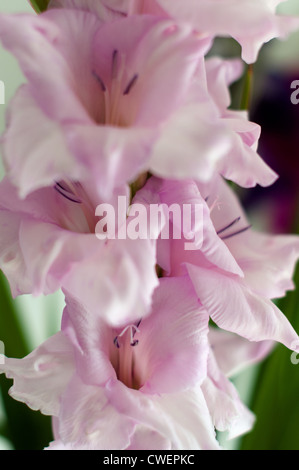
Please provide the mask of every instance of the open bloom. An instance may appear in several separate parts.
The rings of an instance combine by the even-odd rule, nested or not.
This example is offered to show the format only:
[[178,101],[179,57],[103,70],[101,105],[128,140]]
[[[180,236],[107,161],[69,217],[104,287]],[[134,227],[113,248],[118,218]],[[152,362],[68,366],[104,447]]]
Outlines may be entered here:
[[[229,169],[236,161],[241,146],[255,147],[258,136],[257,126],[231,119],[223,119],[224,110],[219,107],[208,87],[204,59],[210,40],[201,38],[187,23],[176,24],[171,20],[148,16],[136,16],[105,23],[92,13],[79,10],[53,9],[37,17],[22,15],[0,17],[0,37],[5,47],[18,58],[28,83],[19,89],[9,108],[7,129],[2,140],[5,165],[9,176],[18,188],[21,197],[42,186],[52,186],[53,182],[65,179],[82,182],[93,179],[102,197],[109,198],[115,189],[125,183],[134,181],[141,172],[149,171],[159,176],[182,179],[190,177],[203,181],[210,180],[215,171],[227,174],[239,184],[253,185],[257,183],[264,185],[271,184],[276,176],[256,155],[253,164],[247,166],[248,175],[245,180],[242,164],[233,171]],[[242,144],[236,147],[236,140]]]
[[[175,203],[182,207],[186,204],[200,205],[203,209],[204,218],[202,244],[194,251],[185,250],[183,238],[179,239],[172,237],[158,240],[157,251],[157,263],[162,269],[162,276],[184,276],[188,275],[201,303],[214,321],[219,327],[237,334],[251,341],[273,340],[278,341],[293,349],[298,340],[298,336],[284,315],[271,300],[285,295],[286,291],[293,288],[292,278],[295,264],[299,256],[299,240],[297,236],[272,236],[253,231],[234,193],[220,177],[216,177],[212,185],[199,185],[191,180],[182,182],[158,179],[153,177],[135,197],[147,205],[158,199],[168,207]],[[207,211],[211,215],[210,223],[206,215]],[[174,226],[177,220],[173,216]]]
[[183,20],[192,24],[196,30],[203,34],[214,36],[230,36],[239,42],[242,48],[242,58],[249,63],[255,62],[259,51],[263,44],[275,38],[283,38],[289,33],[299,28],[299,19],[294,17],[276,14],[277,6],[285,0],[238,0],[133,0],[99,0],[95,3],[88,0],[54,0],[52,4],[66,7],[87,8],[98,12],[101,16],[110,14],[152,14],[169,16],[178,20]]
[[[188,25],[177,26],[171,20],[161,21],[154,17],[133,17],[104,24],[95,14],[74,10],[53,9],[37,17],[26,15],[0,16],[0,36],[5,46],[16,55],[29,82],[19,90],[10,108],[7,131],[3,143],[5,163],[11,178],[19,186],[22,198],[31,191],[67,177],[75,181],[94,178],[102,195],[111,195],[115,188],[128,181],[132,182],[140,172],[151,167],[149,160],[170,157],[155,149],[163,128],[171,115],[176,127],[178,119],[183,119],[183,125],[194,130],[194,111],[199,119],[206,113],[205,123],[210,129],[210,137],[205,140],[201,131],[190,140],[190,155],[199,150],[201,144],[212,153],[218,148],[217,159],[221,157],[228,147],[224,130],[218,128],[211,116],[215,110],[208,105],[188,106],[186,99],[198,61],[206,49],[206,42],[199,39]],[[203,152],[203,161],[209,160],[209,152]]]
[[[79,183],[72,183],[64,181],[57,182],[53,187],[45,188],[33,192],[24,200],[19,199],[15,188],[6,177],[0,184],[0,224],[1,228],[0,249],[0,266],[8,279],[14,296],[29,293],[36,295],[52,293],[61,288],[76,297],[91,313],[104,315],[107,322],[118,325],[130,320],[136,320],[147,313],[151,303],[152,292],[158,283],[155,267],[156,263],[156,253],[155,240],[110,239],[101,241],[95,236],[95,227],[99,219],[95,214],[95,209],[99,201],[98,195],[92,185],[85,187]],[[114,194],[109,202],[113,207],[117,205],[119,195],[126,196],[127,191],[125,187]],[[127,206],[123,206],[123,213],[116,230],[128,223],[127,214]]]
[[[16,399],[25,402],[32,408],[54,416],[55,442],[49,447],[56,449],[206,449],[218,449],[219,445],[215,437],[214,424],[218,423],[220,428],[230,430],[232,436],[250,429],[254,419],[252,414],[242,405],[234,388],[217,366],[215,357],[210,350],[208,335],[208,315],[198,302],[194,291],[187,279],[161,279],[159,287],[155,291],[151,316],[120,329],[111,328],[97,316],[88,315],[78,303],[68,297],[61,331],[24,359],[6,359],[1,371],[15,380],[10,393]],[[213,347],[218,342],[214,338]]]

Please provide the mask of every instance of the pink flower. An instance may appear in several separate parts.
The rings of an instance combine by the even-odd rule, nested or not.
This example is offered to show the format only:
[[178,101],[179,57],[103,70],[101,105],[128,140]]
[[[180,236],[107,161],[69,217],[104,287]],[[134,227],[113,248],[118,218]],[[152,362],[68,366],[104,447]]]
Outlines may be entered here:
[[154,295],[151,316],[121,329],[112,328],[103,322],[100,317],[87,314],[79,304],[68,298],[61,331],[24,359],[6,359],[0,370],[15,381],[10,393],[16,399],[25,402],[32,408],[54,416],[55,442],[51,444],[50,449],[187,449],[218,449],[219,445],[215,437],[214,424],[218,424],[221,430],[228,429],[232,437],[251,428],[254,417],[241,403],[234,388],[218,368],[208,342],[208,316],[198,302],[194,291],[187,278],[162,279]]
[[[220,328],[233,332],[251,341],[261,341],[268,340],[281,342],[292,349],[298,340],[298,336],[284,315],[271,300],[285,295],[286,291],[293,288],[292,278],[295,264],[299,256],[299,240],[297,236],[274,236],[258,233],[252,230],[236,197],[225,182],[218,176],[211,185],[198,185],[192,180],[180,182],[167,180],[160,180],[153,177],[137,195],[136,199],[148,204],[158,200],[169,207],[173,204],[200,204],[203,208],[203,242],[197,251],[186,251],[183,238],[177,239],[159,240],[157,248],[157,263],[161,268],[164,276],[184,276],[188,275],[201,303],[212,319]],[[207,216],[208,212],[211,218],[210,223]]]
[[238,183],[248,185],[272,183],[276,176],[255,154],[253,164],[245,166],[249,174],[245,177],[240,162],[235,171],[230,169],[232,164],[235,168],[237,158],[244,160],[243,146],[254,150],[259,133],[256,126],[237,116],[234,120],[224,118],[224,112],[208,88],[203,56],[209,46],[209,39],[201,39],[190,26],[148,16],[134,16],[104,24],[95,14],[78,10],[53,9],[37,17],[22,15],[0,17],[0,37],[5,47],[17,57],[29,83],[20,88],[11,104],[8,115],[8,126],[3,138],[4,160],[9,177],[18,188],[22,198],[34,190],[64,179],[83,182],[93,179],[101,196],[109,199],[116,188],[128,182],[133,182],[141,172],[149,171],[159,176],[183,179],[190,177],[207,182],[216,171],[228,174]]
[[[208,139],[202,134],[188,135],[190,142],[186,155],[195,163],[194,154],[204,144],[208,151],[199,163],[200,167],[208,163],[211,153],[217,152],[217,160],[227,151],[228,144],[224,129],[216,124],[217,114],[211,103],[202,103],[192,106],[186,101],[198,62],[206,49],[206,42],[199,39],[188,25],[175,26],[172,20],[161,21],[153,17],[133,17],[105,24],[93,14],[82,11],[55,9],[37,17],[27,16],[0,16],[0,36],[5,47],[16,55],[29,82],[19,90],[10,108],[7,131],[3,139],[4,157],[9,175],[19,187],[22,198],[33,190],[65,178],[75,181],[94,178],[99,190],[105,197],[109,197],[115,188],[126,182],[132,182],[140,172],[155,168],[154,160],[162,158],[170,159],[171,149],[159,148],[176,131],[181,119],[181,126],[191,126],[190,132],[194,131],[194,118],[203,119],[203,123],[210,131]],[[178,167],[183,167],[181,161],[175,160]],[[168,123],[170,116],[173,122]]]
[[[185,283],[172,280],[165,280],[161,289],[156,292],[152,316],[138,324],[132,324],[122,331],[109,327],[96,316],[87,315],[78,304],[68,300],[62,327],[63,331],[49,340],[40,348],[22,361],[8,360],[3,368],[9,377],[15,376],[15,383],[11,393],[15,398],[56,417],[55,434],[65,445],[81,449],[178,448],[198,448],[201,442],[210,447],[217,447],[214,432],[199,386],[205,375],[205,358],[207,354],[207,315],[201,314],[196,298]],[[46,383],[45,377],[58,387],[54,394],[50,389],[51,400],[45,395],[45,404],[40,400]],[[197,384],[199,388],[198,396],[194,388]],[[27,380],[21,380],[27,373]],[[208,428],[202,432],[206,423]]]
[[[151,303],[152,293],[158,282],[155,269],[156,261],[155,240],[141,240],[119,239],[99,240],[94,233],[98,219],[95,215],[95,209],[100,201],[92,185],[85,187],[78,183],[57,182],[53,187],[40,189],[32,193],[24,200],[19,199],[14,188],[6,177],[0,184],[0,224],[1,228],[0,247],[0,266],[9,280],[13,295],[32,293],[36,295],[52,293],[61,288],[75,297],[93,314],[100,315],[111,324],[118,325],[135,320],[147,314]],[[115,207],[118,201],[117,195],[126,195],[126,188],[121,188],[109,202]],[[119,220],[126,225],[127,207],[123,207],[124,221]]]

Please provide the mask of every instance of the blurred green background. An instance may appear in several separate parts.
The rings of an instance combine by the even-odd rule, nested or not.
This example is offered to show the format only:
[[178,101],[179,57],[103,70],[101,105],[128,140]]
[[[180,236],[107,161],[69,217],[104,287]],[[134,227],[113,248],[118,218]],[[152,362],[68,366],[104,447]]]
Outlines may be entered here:
[[[275,170],[283,174],[280,182],[267,190],[239,191],[255,227],[272,231],[298,233],[299,182],[297,137],[299,125],[299,109],[290,104],[290,84],[293,79],[299,79],[299,33],[295,33],[286,41],[273,41],[264,47],[254,68],[254,77],[250,108],[251,118],[262,125],[265,130],[262,135],[260,152]],[[299,450],[299,367],[290,363],[291,352],[279,345],[261,365],[252,367],[233,379],[241,397],[256,414],[257,418],[254,430],[245,437],[227,443],[224,436],[220,436],[227,449]],[[45,339],[59,330],[64,301],[61,293],[43,298],[27,296],[12,300],[7,283],[0,272],[0,339],[4,342],[6,355],[12,357],[24,357]],[[12,382],[0,375],[0,449],[43,449],[52,438],[50,418],[29,410],[26,406],[11,399],[7,394]],[[6,108],[17,88],[24,80],[17,63],[12,56],[0,47],[0,79],[5,85],[5,104],[0,104],[0,132],[4,129]],[[297,332],[299,332],[299,288],[290,294],[278,304],[291,321]],[[0,13],[17,12],[35,13],[26,0],[1,0]],[[239,46],[229,39],[217,39],[212,53],[230,57],[240,53]],[[292,0],[280,6],[280,11],[299,15],[299,0]],[[232,90],[234,107],[239,106],[245,81],[241,80]],[[299,270],[296,276],[296,283],[299,287]],[[0,174],[5,174],[0,165]]]

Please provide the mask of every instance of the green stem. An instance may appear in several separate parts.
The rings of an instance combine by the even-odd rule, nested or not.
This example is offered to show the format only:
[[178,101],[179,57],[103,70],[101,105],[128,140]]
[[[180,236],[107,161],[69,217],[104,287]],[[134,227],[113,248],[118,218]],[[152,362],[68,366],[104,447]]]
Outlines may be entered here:
[[30,0],[30,2],[33,8],[38,14],[44,11],[46,11],[50,2],[50,0]]
[[252,92],[253,78],[253,65],[251,64],[247,66],[247,71],[245,72],[244,81],[244,85],[243,92],[241,100],[240,109],[242,110],[246,110],[248,111],[250,107],[251,96]]

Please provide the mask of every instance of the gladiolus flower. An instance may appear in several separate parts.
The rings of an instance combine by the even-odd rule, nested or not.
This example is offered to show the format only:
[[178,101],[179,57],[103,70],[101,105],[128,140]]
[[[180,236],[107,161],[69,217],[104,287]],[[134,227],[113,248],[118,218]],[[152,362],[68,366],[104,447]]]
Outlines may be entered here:
[[6,359],[0,370],[15,381],[10,393],[15,399],[26,402],[32,409],[38,409],[54,418],[55,441],[50,445],[50,449],[149,449],[188,450],[220,448],[215,436],[214,423],[222,430],[230,430],[232,437],[251,428],[255,417],[241,403],[233,386],[219,369],[216,378],[215,371],[218,367],[208,344],[208,316],[198,302],[194,291],[187,279],[162,279],[154,295],[151,315],[147,318],[118,329],[110,327],[101,320],[100,316],[91,316],[76,302],[68,298],[62,324],[62,330],[24,359]]

